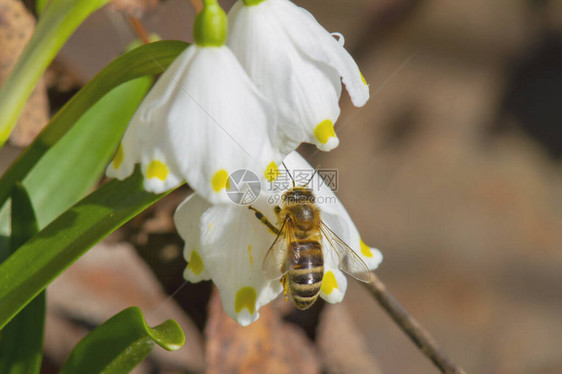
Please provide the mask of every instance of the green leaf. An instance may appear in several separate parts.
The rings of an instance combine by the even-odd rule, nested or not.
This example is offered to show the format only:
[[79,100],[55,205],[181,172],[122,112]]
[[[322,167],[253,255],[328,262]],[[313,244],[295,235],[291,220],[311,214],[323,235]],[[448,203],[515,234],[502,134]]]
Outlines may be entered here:
[[[44,328],[46,304],[45,292],[42,292],[13,319],[4,329],[0,338],[0,373],[11,374],[28,374],[39,373],[41,365],[42,353],[42,345]],[[37,233],[38,229],[37,223],[32,205],[26,190],[21,184],[17,184],[12,194],[13,207],[12,214],[12,225],[11,250],[14,251],[30,238]]]
[[36,0],[35,3],[35,11],[39,17],[41,14],[45,8],[45,5],[47,5],[48,0]]
[[155,343],[166,349],[171,351],[179,349],[184,343],[185,339],[183,332],[177,322],[169,320],[153,328],[148,327],[140,309],[136,307],[130,307],[117,314],[95,329],[78,343],[61,369],[61,374],[112,374],[128,373],[150,353]]
[[12,231],[10,245],[11,254],[34,235],[38,232],[38,226],[33,206],[28,193],[24,186],[18,182],[14,187],[12,194],[13,207],[11,217],[12,215]]
[[112,180],[101,187],[69,209],[28,241],[0,265],[0,329],[8,322],[28,303],[69,266],[73,263],[91,247],[144,209],[161,198],[166,194],[157,195],[144,191],[142,173],[137,169],[133,176],[123,181]]
[[89,14],[106,4],[110,0],[51,0],[39,21],[32,37],[26,46],[15,67],[0,89],[0,147],[5,143],[14,127],[28,98],[40,77],[66,41],[75,30]]
[[0,337],[0,373],[7,374],[31,374],[40,372],[46,307],[45,291],[42,292],[29,303],[3,330]]
[[43,12],[43,11],[49,0],[36,0],[35,6],[37,15],[40,16]]
[[152,79],[148,77],[142,77],[118,86],[96,103],[37,163],[23,181],[29,192],[34,206],[37,212],[37,218],[40,228],[44,227],[55,218],[69,208],[87,193],[98,181],[112,157],[130,120],[152,84]]
[[[69,130],[87,110],[111,90],[123,83],[147,75],[162,73],[171,63],[189,44],[178,41],[160,41],[136,48],[119,57],[107,66],[72,98],[53,118],[47,126],[30,146],[26,148],[0,179],[0,208],[6,202],[15,182],[22,181],[43,155],[66,134]],[[109,124],[101,122],[97,125],[101,127]]]
[[[81,117],[78,121],[37,163],[23,181],[30,195],[33,205],[37,212],[37,218],[40,228],[44,227],[56,217],[79,200],[96,184],[112,156],[126,127],[152,83],[151,77],[142,77],[125,83],[115,88],[100,100]],[[8,203],[0,212],[0,232],[9,236],[9,207]],[[6,251],[6,243],[0,241],[0,259]]]

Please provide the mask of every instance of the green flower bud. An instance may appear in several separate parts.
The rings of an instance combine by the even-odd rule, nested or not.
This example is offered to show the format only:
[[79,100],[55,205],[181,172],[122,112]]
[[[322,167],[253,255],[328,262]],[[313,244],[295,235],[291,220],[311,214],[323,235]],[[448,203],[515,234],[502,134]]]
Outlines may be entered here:
[[196,44],[200,46],[221,46],[225,44],[227,38],[228,26],[227,16],[216,0],[205,0],[203,9],[196,17],[194,25],[194,39]]
[[257,5],[264,1],[265,0],[243,0],[243,1],[246,6],[250,6]]

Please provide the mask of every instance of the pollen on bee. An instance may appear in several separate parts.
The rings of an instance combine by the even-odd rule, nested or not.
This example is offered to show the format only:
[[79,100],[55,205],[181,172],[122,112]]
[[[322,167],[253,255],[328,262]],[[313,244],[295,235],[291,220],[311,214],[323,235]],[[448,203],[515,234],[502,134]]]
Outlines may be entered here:
[[287,295],[288,293],[288,288],[287,275],[285,275],[281,278],[280,282],[282,283],[283,289],[283,293],[285,297],[285,301],[289,300],[288,299]]

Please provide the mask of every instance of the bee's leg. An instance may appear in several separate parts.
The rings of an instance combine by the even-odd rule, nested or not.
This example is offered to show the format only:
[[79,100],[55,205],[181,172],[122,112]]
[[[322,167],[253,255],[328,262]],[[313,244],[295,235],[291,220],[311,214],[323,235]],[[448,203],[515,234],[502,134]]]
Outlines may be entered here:
[[274,234],[279,235],[280,231],[280,230],[275,227],[260,211],[256,209],[251,206],[248,206],[248,209],[252,210],[255,212],[255,216],[257,217],[259,221],[268,227]]

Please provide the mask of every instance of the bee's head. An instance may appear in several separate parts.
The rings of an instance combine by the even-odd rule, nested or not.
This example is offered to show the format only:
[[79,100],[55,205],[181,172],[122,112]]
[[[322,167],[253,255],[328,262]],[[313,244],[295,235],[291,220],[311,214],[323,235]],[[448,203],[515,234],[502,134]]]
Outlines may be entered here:
[[311,189],[304,187],[295,187],[283,193],[282,199],[283,203],[288,204],[310,203],[315,204],[315,198],[314,194]]

